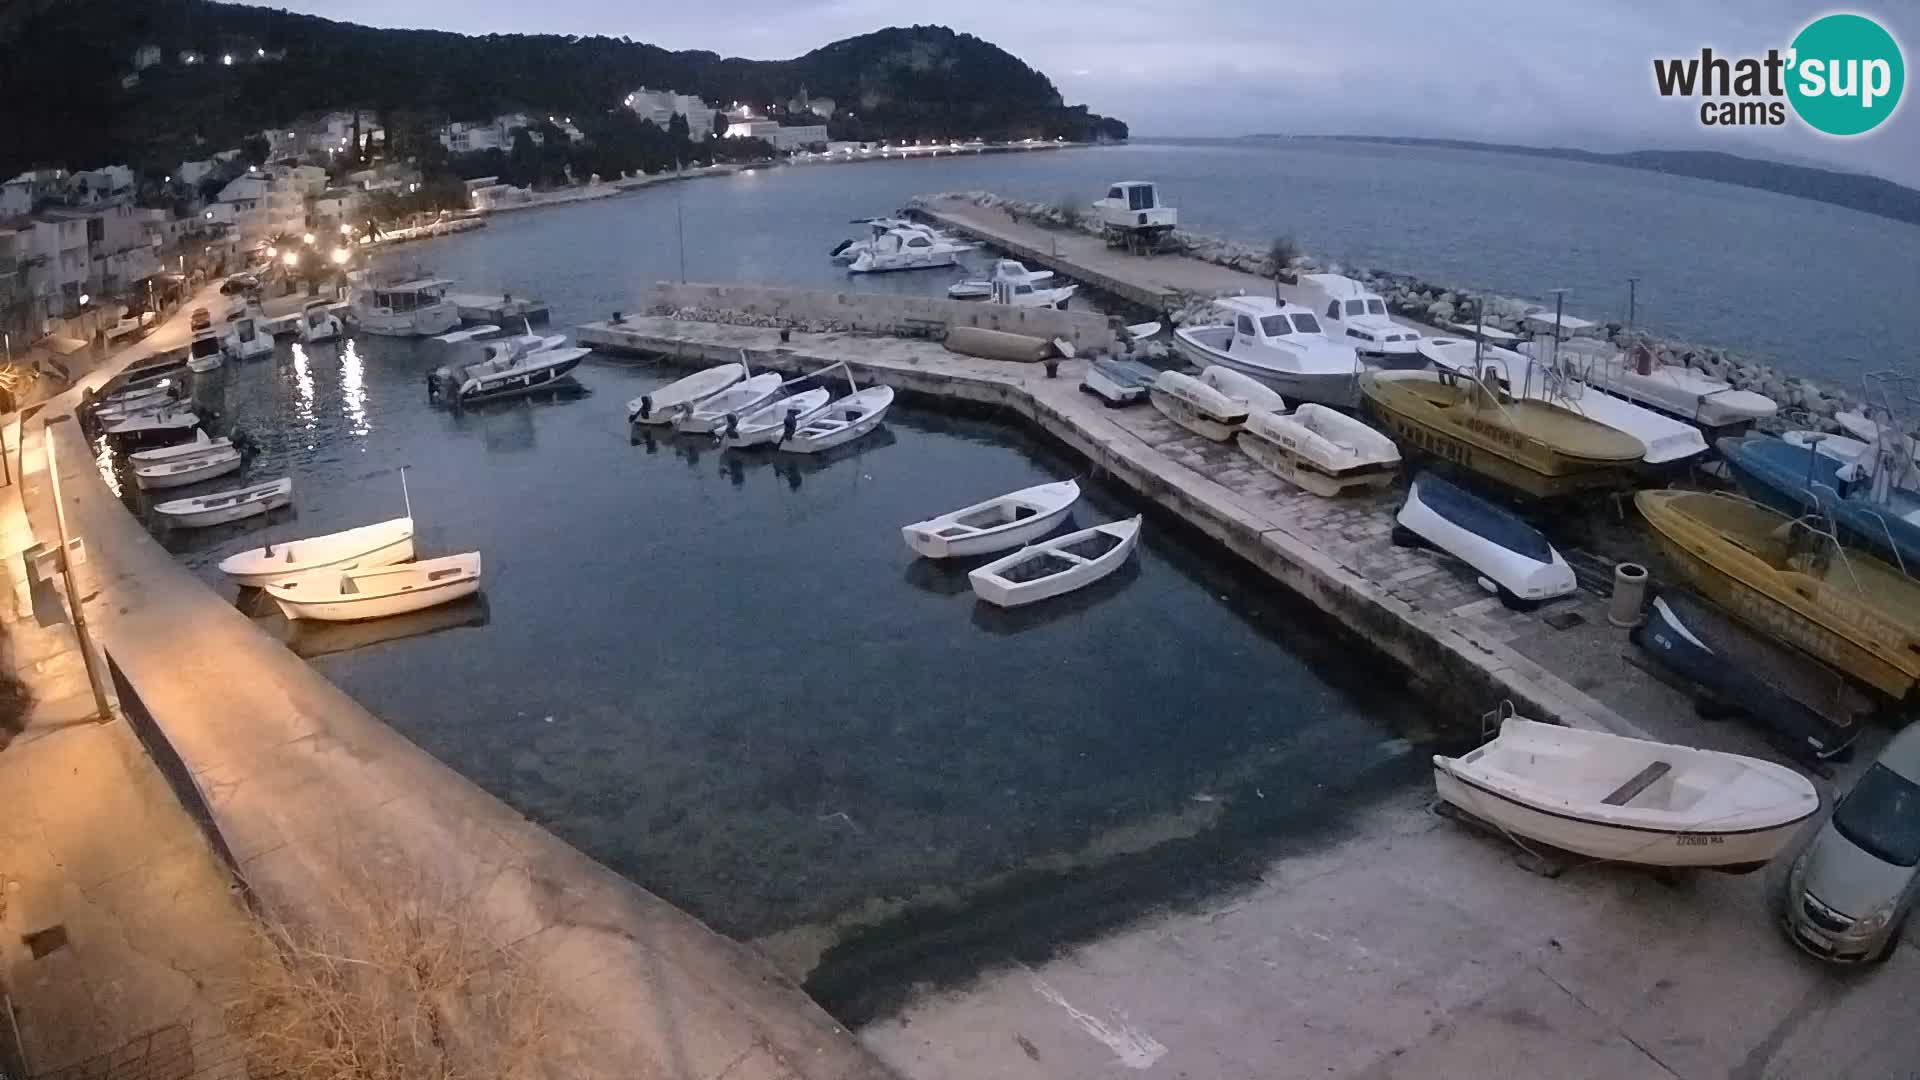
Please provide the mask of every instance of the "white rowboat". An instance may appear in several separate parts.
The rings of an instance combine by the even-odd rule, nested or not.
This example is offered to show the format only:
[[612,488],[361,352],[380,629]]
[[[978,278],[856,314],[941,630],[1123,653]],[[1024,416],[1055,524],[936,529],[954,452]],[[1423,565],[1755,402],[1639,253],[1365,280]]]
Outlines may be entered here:
[[781,439],[789,416],[793,416],[796,435],[798,426],[825,411],[831,399],[831,392],[821,387],[794,395],[775,399],[746,414],[729,414],[719,429],[718,438],[727,446],[743,448],[775,443]]
[[801,453],[819,453],[858,439],[878,426],[893,402],[895,394],[890,386],[874,386],[849,395],[834,402],[825,410],[797,428],[793,437],[780,442],[778,449]]
[[1331,497],[1349,489],[1390,485],[1401,461],[1397,447],[1389,438],[1359,421],[1319,404],[1305,403],[1290,414],[1254,411],[1236,437],[1238,445],[1248,456],[1277,475],[1314,494]]
[[633,423],[665,425],[673,422],[677,410],[684,406],[695,405],[727,389],[747,377],[746,366],[741,363],[728,363],[709,368],[665,385],[627,402],[628,418]]
[[291,499],[292,481],[289,477],[273,481],[193,498],[176,500],[155,505],[151,511],[168,524],[177,527],[205,527],[239,520],[289,505]]
[[311,572],[380,567],[410,561],[414,556],[415,527],[412,517],[402,517],[332,533],[244,551],[220,561],[219,568],[232,581],[244,586],[260,586]]
[[445,604],[475,594],[480,586],[482,562],[478,551],[410,564],[305,574],[292,579],[267,583],[262,587],[289,619],[335,622],[351,622],[413,612]]
[[1282,395],[1252,377],[1219,365],[1212,365],[1203,369],[1198,377],[1200,382],[1245,405],[1250,413],[1258,412],[1285,413],[1288,408]]
[[677,430],[690,433],[710,433],[723,425],[728,414],[740,414],[756,409],[770,401],[780,392],[784,380],[778,373],[767,372],[741,381],[697,403],[683,403],[679,408],[679,417],[674,421]]
[[1246,420],[1249,410],[1245,403],[1233,398],[1194,378],[1177,372],[1166,371],[1157,377],[1149,395],[1154,406],[1170,419],[1198,435],[1214,441],[1229,441]]
[[137,486],[143,490],[154,490],[176,488],[226,475],[238,470],[242,464],[242,454],[229,445],[224,447],[160,462],[136,465],[133,470]]
[[1759,868],[1774,857],[1821,804],[1813,785],[1788,767],[1748,757],[1535,722],[1515,716],[1504,721],[1497,738],[1461,757],[1433,756],[1437,794],[1449,803],[1512,834],[1593,858],[1654,866],[1710,868],[1741,872]]
[[1085,587],[1110,575],[1126,561],[1137,541],[1142,519],[1139,515],[1124,521],[1107,523],[1039,542],[969,572],[969,580],[977,598],[1001,607],[1016,607],[1053,597]]
[[167,447],[137,451],[129,455],[128,460],[134,467],[193,456],[203,455],[231,447],[231,440],[225,437],[210,440],[204,430],[196,431],[194,441]]
[[1068,480],[1023,489],[903,527],[902,534],[907,544],[919,555],[930,558],[961,557],[988,554],[1019,546],[1050,533],[1066,516],[1081,494],[1077,482]]

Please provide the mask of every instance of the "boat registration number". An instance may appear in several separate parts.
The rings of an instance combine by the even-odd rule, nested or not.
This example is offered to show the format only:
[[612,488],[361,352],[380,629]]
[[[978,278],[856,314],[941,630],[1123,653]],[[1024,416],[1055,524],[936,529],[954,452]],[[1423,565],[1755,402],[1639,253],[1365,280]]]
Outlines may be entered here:
[[1676,837],[1679,846],[1705,846],[1718,845],[1724,843],[1724,836],[1712,834],[1681,834]]

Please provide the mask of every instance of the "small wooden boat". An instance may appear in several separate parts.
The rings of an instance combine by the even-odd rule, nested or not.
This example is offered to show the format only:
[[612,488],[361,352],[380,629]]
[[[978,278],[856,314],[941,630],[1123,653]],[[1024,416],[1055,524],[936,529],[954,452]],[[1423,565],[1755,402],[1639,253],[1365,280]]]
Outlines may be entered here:
[[711,367],[660,387],[629,401],[627,407],[629,421],[633,423],[662,425],[672,423],[678,410],[685,406],[695,405],[727,389],[747,377],[746,365],[736,362]]
[[171,446],[137,451],[130,454],[127,459],[135,467],[188,457],[207,454],[230,448],[232,444],[229,438],[209,439],[204,430],[199,430],[192,441]]
[[1639,492],[1634,501],[1669,561],[1691,587],[1742,621],[1796,647],[1897,702],[1906,698],[1920,677],[1920,583],[1864,551],[1838,545],[1800,519],[1791,519],[1768,507],[1733,495],[1664,490]]
[[1433,756],[1437,792],[1446,802],[1509,833],[1591,858],[1652,866],[1702,868],[1744,873],[1764,866],[1791,840],[1801,823],[1819,810],[1820,798],[1812,784],[1790,768],[1749,757],[1548,724],[1513,716],[1503,721],[1498,737],[1461,757]]
[[988,554],[1019,546],[1050,533],[1067,515],[1081,493],[1076,481],[1068,480],[1023,489],[903,527],[902,534],[907,544],[919,555],[930,558],[961,557]]
[[231,580],[243,586],[260,586],[310,572],[379,567],[406,562],[414,557],[415,524],[410,515],[328,534],[242,551],[219,562],[219,569]]
[[1249,410],[1247,405],[1194,378],[1177,372],[1166,371],[1159,374],[1150,392],[1150,398],[1155,407],[1170,419],[1198,435],[1214,441],[1227,442],[1246,421]]
[[133,472],[137,486],[143,490],[157,490],[181,487],[226,475],[238,470],[242,464],[242,454],[230,445],[223,447],[152,463],[134,465]]
[[756,409],[774,399],[780,392],[784,381],[778,373],[767,372],[747,378],[697,402],[682,402],[676,409],[677,415],[673,422],[678,431],[702,434],[711,433],[722,425],[729,414],[740,414]]
[[1641,440],[1545,401],[1504,399],[1476,380],[1445,372],[1395,370],[1367,373],[1359,380],[1368,408],[1403,446],[1447,460],[1526,495],[1543,498],[1570,494],[1583,490],[1627,485],[1646,450]]
[[477,551],[397,566],[369,567],[310,573],[286,580],[270,582],[262,586],[288,619],[333,622],[352,622],[423,610],[474,595],[479,589],[483,562]]
[[784,397],[776,398],[745,414],[729,413],[715,436],[725,446],[744,448],[782,442],[789,432],[797,433],[799,426],[824,412],[831,401],[831,393],[822,387]]
[[1490,581],[1503,604],[1515,610],[1528,610],[1549,599],[1574,593],[1578,587],[1574,573],[1544,535],[1515,514],[1433,474],[1421,473],[1411,485],[1406,502],[1396,517],[1395,541],[1404,544],[1415,538],[1460,559]]
[[92,403],[96,416],[114,409],[123,413],[160,405],[171,400],[172,382],[164,379],[157,383],[133,389],[129,389],[95,399]]
[[799,426],[791,437],[785,439],[778,444],[778,449],[800,453],[819,453],[853,441],[874,430],[880,424],[896,396],[891,386],[874,386],[856,392],[834,402],[825,410]]
[[1250,412],[1285,413],[1288,407],[1282,395],[1255,379],[1232,369],[1216,364],[1203,369],[1198,377],[1200,382],[1245,405]]
[[979,599],[1001,607],[1016,607],[1053,597],[1082,588],[1108,576],[1123,564],[1136,545],[1142,517],[1136,516],[1128,520],[1104,524],[1038,542],[969,572],[969,581]]
[[1101,398],[1110,406],[1128,405],[1146,399],[1160,371],[1140,361],[1110,358],[1100,358],[1090,360],[1082,379],[1081,387]]
[[292,482],[291,477],[202,496],[156,504],[151,511],[157,518],[174,527],[205,527],[239,520],[290,505]]
[[1400,452],[1390,439],[1359,421],[1321,405],[1306,402],[1289,414],[1253,412],[1236,436],[1237,443],[1248,456],[1277,475],[1314,494],[1331,497],[1347,490],[1384,487],[1390,485],[1400,466]]
[[138,444],[170,443],[187,436],[199,426],[201,420],[193,411],[177,408],[166,408],[159,411],[136,413],[108,424],[103,430],[104,434],[127,443]]

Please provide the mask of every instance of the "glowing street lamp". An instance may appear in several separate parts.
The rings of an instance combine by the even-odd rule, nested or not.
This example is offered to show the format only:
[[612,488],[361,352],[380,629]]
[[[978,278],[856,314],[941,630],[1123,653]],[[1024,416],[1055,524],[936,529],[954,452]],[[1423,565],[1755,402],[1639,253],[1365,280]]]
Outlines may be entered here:
[[231,66],[235,60],[231,54],[223,54],[222,61],[223,65]]
[[314,234],[309,232],[303,235],[303,240],[306,245],[311,246],[315,244],[316,239]]
[[347,248],[341,247],[335,247],[331,253],[331,261],[337,266],[342,266],[346,264],[351,257],[351,253]]
[[342,236],[351,236],[353,230],[351,225],[343,222],[339,227],[339,231]]
[[289,249],[282,257],[282,262],[289,268],[293,268],[298,266],[300,261],[300,252]]
[[270,245],[267,249],[267,256],[270,258],[278,257],[279,253],[278,248]]

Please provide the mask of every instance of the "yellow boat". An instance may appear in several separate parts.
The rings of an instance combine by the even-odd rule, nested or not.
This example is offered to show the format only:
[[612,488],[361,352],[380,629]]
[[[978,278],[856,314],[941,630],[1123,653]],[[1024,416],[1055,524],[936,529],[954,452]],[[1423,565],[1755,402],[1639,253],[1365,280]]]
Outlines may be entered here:
[[1792,645],[1895,700],[1904,699],[1920,677],[1920,583],[1865,552],[1838,546],[1823,534],[1795,526],[1792,518],[1738,496],[1668,490],[1639,492],[1635,503],[1673,565],[1697,590],[1746,623]]
[[1403,446],[1447,460],[1527,495],[1546,498],[1584,490],[1629,485],[1646,447],[1639,439],[1552,403],[1533,399],[1511,400],[1468,377],[1429,371],[1390,370],[1364,373],[1359,386],[1371,411]]

